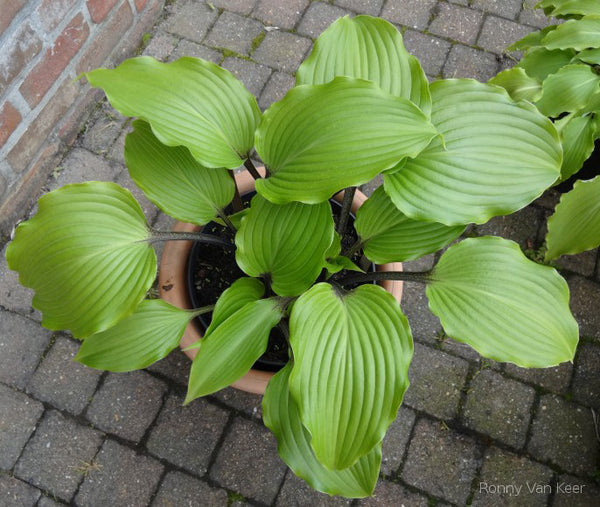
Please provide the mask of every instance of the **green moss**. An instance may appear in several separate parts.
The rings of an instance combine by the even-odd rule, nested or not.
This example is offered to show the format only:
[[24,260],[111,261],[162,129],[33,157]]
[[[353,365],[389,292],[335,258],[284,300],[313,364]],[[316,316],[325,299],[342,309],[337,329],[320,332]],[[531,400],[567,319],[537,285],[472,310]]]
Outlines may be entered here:
[[266,35],[264,31],[261,31],[253,40],[251,44],[250,54],[251,53],[253,53],[263,41]]

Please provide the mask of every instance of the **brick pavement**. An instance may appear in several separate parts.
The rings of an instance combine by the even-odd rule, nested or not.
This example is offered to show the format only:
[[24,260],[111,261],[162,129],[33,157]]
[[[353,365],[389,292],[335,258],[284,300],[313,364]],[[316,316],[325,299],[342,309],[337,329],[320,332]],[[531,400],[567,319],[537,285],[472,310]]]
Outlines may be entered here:
[[[581,327],[582,341],[574,364],[545,370],[527,370],[482,359],[472,350],[443,337],[438,320],[427,311],[422,286],[406,284],[404,303],[417,343],[410,374],[412,384],[398,418],[385,439],[381,480],[372,499],[352,502],[316,493],[290,473],[275,454],[275,438],[260,424],[260,397],[229,389],[182,407],[189,362],[179,351],[144,371],[127,374],[98,373],[71,361],[78,346],[69,336],[40,328],[40,314],[30,308],[31,293],[17,284],[16,275],[7,269],[2,250],[0,266],[0,506],[51,506],[69,504],[85,506],[276,505],[552,505],[596,506],[600,495],[600,441],[593,415],[600,407],[600,262],[597,250],[559,261],[571,288],[573,310]],[[170,3],[143,53],[168,61],[187,53],[224,64],[256,94],[263,110],[293,86],[295,69],[309,51],[314,38],[336,17],[361,13],[384,16],[403,30],[407,47],[420,58],[429,77],[489,77],[512,63],[502,52],[506,44],[547,22],[543,16],[530,10],[535,0],[335,0],[331,2],[302,0],[178,0]],[[122,149],[128,124],[101,102],[47,185],[47,189],[87,179],[113,180],[133,189],[123,164]],[[476,230],[482,234],[494,233],[516,240],[524,247],[540,244],[554,197],[549,194],[513,217],[495,219]],[[172,221],[157,211],[138,193],[149,221],[158,227],[169,228]],[[494,485],[522,485],[520,497],[493,492]],[[428,257],[407,269],[430,266],[434,258]],[[568,485],[582,492],[566,494]]]

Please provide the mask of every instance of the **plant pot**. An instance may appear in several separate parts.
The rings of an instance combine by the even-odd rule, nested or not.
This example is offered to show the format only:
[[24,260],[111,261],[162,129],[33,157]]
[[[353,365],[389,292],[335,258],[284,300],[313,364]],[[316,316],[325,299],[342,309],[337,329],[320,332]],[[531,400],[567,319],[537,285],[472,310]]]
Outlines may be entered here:
[[[161,298],[173,305],[185,309],[193,308],[188,297],[187,283],[187,261],[192,245],[192,241],[170,241],[165,244],[159,268],[159,293]],[[233,387],[250,393],[263,394],[270,379],[275,373],[251,369],[246,375],[234,383]],[[180,348],[185,349],[203,337],[203,333],[195,318],[187,327],[180,343]],[[236,179],[240,195],[254,190],[254,180],[248,172],[245,171],[236,175]],[[403,285],[401,281],[386,281],[380,284],[400,302]],[[197,231],[202,227],[193,224],[177,222],[172,230],[186,232]],[[403,269],[400,262],[376,266],[378,271],[397,271]],[[355,213],[367,197],[357,190],[351,210]],[[197,349],[183,351],[192,361],[197,351]],[[343,191],[333,197],[341,202],[343,195]],[[261,174],[264,170],[259,169]]]

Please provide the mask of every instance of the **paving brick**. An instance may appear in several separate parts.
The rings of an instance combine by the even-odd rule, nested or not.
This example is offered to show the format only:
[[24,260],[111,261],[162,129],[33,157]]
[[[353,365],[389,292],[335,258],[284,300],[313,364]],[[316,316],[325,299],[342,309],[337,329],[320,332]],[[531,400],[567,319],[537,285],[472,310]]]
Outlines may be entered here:
[[268,25],[284,29],[292,29],[300,19],[303,13],[310,4],[310,0],[288,0],[284,3],[279,0],[259,0],[252,16]]
[[228,496],[225,490],[212,487],[205,483],[184,473],[178,472],[169,472],[163,480],[152,505],[154,507],[176,507],[176,505],[184,505],[188,507],[223,506],[228,505]]
[[95,390],[100,377],[101,372],[85,366],[73,360],[79,348],[78,344],[67,338],[59,336],[46,356],[39,366],[28,384],[27,389],[33,396],[42,401],[48,402],[57,408],[65,410],[76,415],[80,414],[87,405]]
[[248,415],[262,420],[262,396],[252,393],[248,393],[232,387],[228,387],[213,394],[212,396],[233,409],[241,411]]
[[7,101],[3,105],[0,111],[0,148],[4,145],[14,131],[20,123],[22,118],[18,110],[14,107],[12,103]]
[[3,282],[0,285],[0,306],[8,310],[26,315],[31,318],[41,322],[41,313],[31,307],[31,303],[34,293],[34,291],[21,285],[18,280],[18,273],[9,269],[7,263],[5,255],[6,253],[6,245],[0,252],[0,278]]
[[166,377],[170,380],[185,386],[187,385],[191,364],[191,360],[182,352],[178,348],[170,353],[167,357],[149,366],[147,369],[152,372],[157,373]]
[[[132,131],[131,125],[128,123],[125,127],[121,132],[115,142],[114,142],[107,155],[108,159],[112,161],[119,163],[116,165],[110,164],[114,166],[114,171],[117,172],[125,166],[124,153],[125,141],[128,133]],[[118,174],[120,175],[120,171]]]
[[588,482],[576,477],[568,475],[560,475],[556,483],[554,499],[551,507],[588,507],[596,505],[600,496],[600,488],[597,483],[595,484]]
[[[592,276],[595,270],[598,250],[589,250],[580,254],[572,255],[564,255],[556,260],[556,265],[562,270],[568,270],[588,277]],[[543,232],[546,232],[545,228]]]
[[407,483],[429,493],[463,506],[469,494],[471,483],[477,471],[479,459],[477,446],[472,438],[447,429],[442,429],[440,423],[421,418],[416,425],[409,449],[408,456],[402,472],[402,479]]
[[86,4],[91,17],[94,23],[99,23],[103,21],[107,15],[117,2],[117,0],[88,0]]
[[12,386],[23,389],[34,371],[51,337],[51,333],[29,319],[13,313],[0,310],[0,381]]
[[131,507],[137,506],[142,507],[149,505],[151,497],[160,479],[164,467],[158,461],[146,456],[138,455],[135,451],[111,440],[107,439],[89,467],[84,480],[75,498],[75,503],[79,505],[91,506],[121,505]]
[[87,124],[82,137],[82,144],[84,148],[98,155],[104,155],[109,152],[111,147],[122,131],[125,118],[116,112],[105,102],[95,113],[92,119]]
[[253,59],[258,62],[284,72],[295,72],[300,64],[303,60],[311,45],[310,39],[290,33],[274,31],[267,33],[264,39],[252,55]]
[[295,83],[295,79],[288,74],[281,72],[274,72],[264,88],[258,102],[261,109],[265,110],[274,102],[281,100],[290,89],[294,87]]
[[255,6],[258,0],[212,0],[211,2],[214,7],[219,8],[225,9],[229,11],[236,12],[246,15],[250,13]]
[[483,18],[483,13],[452,4],[439,3],[435,15],[430,25],[429,29],[433,34],[452,39],[465,44],[475,44]]
[[443,72],[443,78],[473,78],[484,82],[488,80],[496,74],[498,63],[494,55],[458,44],[451,47]]
[[215,463],[211,466],[210,477],[223,486],[236,491],[247,497],[266,503],[271,503],[275,498],[284,477],[286,467],[276,454],[276,439],[263,425],[242,419],[236,418],[220,448]]
[[173,52],[179,41],[176,37],[168,33],[160,32],[152,37],[150,41],[143,51],[143,55],[147,56],[151,56],[161,61],[166,61],[171,54]]
[[581,336],[592,338],[600,341],[600,312],[597,311],[596,305],[590,304],[590,301],[600,301],[600,285],[596,284],[585,278],[578,276],[573,276],[568,278],[568,282],[570,290],[570,304],[572,312],[578,323]]
[[442,328],[439,319],[429,311],[427,299],[425,295],[425,289],[423,284],[411,282],[404,282],[403,295],[401,303],[401,307],[408,319],[412,331],[413,337],[417,340],[428,343],[435,343],[436,337]]
[[460,394],[465,382],[468,371],[468,363],[464,360],[420,344],[415,344],[415,353],[409,371],[410,386],[405,395],[404,402],[408,406],[424,411],[442,419],[452,419],[456,417],[460,398]]
[[581,344],[579,348],[572,389],[573,391],[573,399],[585,405],[600,409],[600,345],[588,344]]
[[176,3],[176,10],[174,14],[170,16],[166,22],[165,29],[172,33],[196,42],[202,42],[210,27],[212,26],[218,15],[218,11],[211,9],[203,3],[190,1],[181,5]]
[[432,9],[436,4],[436,0],[387,0],[381,13],[381,17],[395,23],[421,30],[426,28],[432,15]]
[[334,0],[334,4],[351,10],[356,12],[360,14],[367,14],[373,16],[378,16],[381,11],[382,5],[383,7],[384,0]]
[[280,507],[299,506],[323,507],[336,506],[350,506],[350,500],[336,496],[329,496],[313,489],[303,480],[298,477],[290,470],[287,475],[280,492],[277,496],[277,501],[275,505]]
[[167,400],[149,437],[146,446],[151,453],[189,471],[199,475],[205,475],[212,454],[221,436],[229,416],[228,412],[202,399],[198,399],[183,407],[184,397],[177,395],[171,395]]
[[0,384],[0,470],[9,470],[13,466],[36,426],[44,410],[43,405],[22,393]]
[[[532,248],[536,243],[536,239],[542,218],[542,212],[532,207],[527,207],[515,213],[507,216],[494,217],[485,224],[476,226],[478,235],[490,235],[499,236],[516,242],[520,245],[522,249]],[[462,77],[475,77],[473,76],[459,76]]]
[[263,89],[271,74],[272,70],[268,67],[248,61],[237,58],[226,58],[222,65],[225,69],[229,70],[237,79],[241,80],[246,87],[248,91],[256,97],[258,97]]
[[37,507],[61,507],[65,505],[64,503],[60,502],[57,501],[47,496],[42,496],[38,502],[36,506]]
[[381,471],[385,475],[391,475],[395,473],[399,467],[406,450],[409,438],[416,418],[415,414],[411,409],[401,406],[399,410],[396,418],[389,428],[383,441]]
[[298,33],[315,39],[332,23],[339,18],[349,14],[349,12],[339,7],[319,2],[313,2],[306,11],[299,24],[297,30]]
[[170,62],[183,56],[190,56],[210,61],[219,64],[223,58],[223,54],[218,51],[193,42],[185,40],[181,40],[169,58]]
[[114,181],[119,173],[122,171],[122,166],[110,162],[101,157],[81,148],[75,148],[70,152],[57,169],[57,176],[49,183],[49,189],[53,190],[69,183],[79,183],[93,180],[96,181]]
[[522,368],[512,364],[506,364],[505,371],[511,376],[523,381],[534,384],[550,391],[561,394],[567,391],[571,380],[573,368],[572,363],[565,362],[558,366],[550,368]]
[[88,427],[82,426],[55,411],[49,411],[45,416],[36,432],[25,448],[15,468],[15,476],[43,489],[65,501],[69,501],[83,478],[83,471],[82,466],[91,462],[100,446],[102,438],[101,433]]
[[477,42],[482,48],[493,53],[502,54],[509,45],[528,34],[532,28],[505,19],[494,16],[488,16],[485,21]]
[[[486,453],[479,479],[476,483],[475,493],[473,499],[472,507],[483,507],[491,505],[498,506],[547,506],[549,493],[540,492],[536,491],[533,485],[541,485],[543,490],[545,486],[550,485],[553,475],[553,471],[547,467],[529,459],[492,446]],[[509,488],[498,488],[499,485],[515,487]]]
[[40,490],[33,487],[24,482],[4,474],[0,474],[0,505],[8,507],[33,507],[38,500],[41,494]]
[[545,461],[549,461],[565,470],[579,474],[586,475],[594,473],[597,469],[596,457],[600,450],[600,446],[597,440],[591,410],[566,401],[554,395],[543,395],[540,400],[539,407],[532,426],[532,432],[528,450],[533,457]]
[[158,212],[158,208],[147,198],[142,190],[133,182],[126,168],[122,172],[116,180],[116,183],[129,190],[137,201],[141,206],[148,224],[151,224],[155,218]]
[[401,485],[384,480],[380,480],[377,485],[372,497],[359,500],[357,505],[366,506],[387,506],[426,507],[430,504],[427,498],[420,494],[412,492]]
[[545,15],[542,9],[534,9],[535,4],[537,4],[539,0],[524,0],[523,4],[523,8],[518,18],[520,23],[530,25],[537,28],[542,28],[556,22],[555,18],[550,19]]
[[0,54],[0,68],[3,70],[0,73],[0,95],[3,95],[9,85],[19,74],[23,68],[39,54],[43,46],[43,42],[29,23],[23,23],[8,43],[3,44],[2,52]]
[[87,410],[87,417],[96,427],[126,439],[138,442],[154,419],[162,404],[162,400],[167,388],[163,382],[142,371],[134,371],[129,373],[109,373],[101,387],[96,393]]
[[474,0],[470,3],[472,8],[480,9],[486,12],[514,20],[520,11],[522,6],[523,0]]
[[263,25],[257,21],[231,12],[224,11],[206,37],[204,43],[209,46],[230,50],[243,55],[248,55],[253,48],[253,42],[263,30]]
[[442,350],[451,354],[475,363],[480,366],[484,365],[486,366],[492,364],[492,362],[486,358],[484,358],[473,348],[470,345],[456,341],[443,334],[440,340],[440,346]]
[[434,36],[411,30],[407,30],[404,34],[404,41],[406,49],[412,54],[418,58],[424,71],[430,75],[437,76],[441,71],[451,46],[449,42]]

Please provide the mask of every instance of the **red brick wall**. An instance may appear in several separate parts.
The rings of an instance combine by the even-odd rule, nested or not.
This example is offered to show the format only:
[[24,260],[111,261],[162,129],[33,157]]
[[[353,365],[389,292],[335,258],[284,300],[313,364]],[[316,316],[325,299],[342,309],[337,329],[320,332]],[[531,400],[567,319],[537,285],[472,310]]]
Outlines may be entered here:
[[0,0],[0,238],[8,234],[17,219],[23,216],[40,190],[61,154],[74,140],[79,126],[101,94],[80,81],[73,81],[79,74],[100,66],[112,66],[131,55],[140,44],[143,34],[150,29],[161,13],[165,0]]

